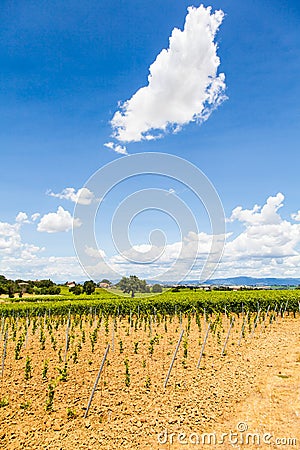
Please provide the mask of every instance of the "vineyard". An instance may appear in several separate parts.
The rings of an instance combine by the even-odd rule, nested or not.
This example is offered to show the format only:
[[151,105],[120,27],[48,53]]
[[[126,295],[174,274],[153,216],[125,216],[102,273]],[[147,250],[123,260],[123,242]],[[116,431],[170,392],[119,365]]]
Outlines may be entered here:
[[36,298],[29,301],[0,303],[1,371],[0,414],[1,418],[0,447],[13,448],[170,448],[170,444],[158,444],[157,434],[163,429],[209,430],[214,424],[223,420],[254,388],[257,371],[272,361],[283,339],[293,332],[293,339],[299,344],[300,291],[202,292],[182,290],[144,298],[123,298],[105,291],[90,298],[82,297],[75,300],[61,297]]

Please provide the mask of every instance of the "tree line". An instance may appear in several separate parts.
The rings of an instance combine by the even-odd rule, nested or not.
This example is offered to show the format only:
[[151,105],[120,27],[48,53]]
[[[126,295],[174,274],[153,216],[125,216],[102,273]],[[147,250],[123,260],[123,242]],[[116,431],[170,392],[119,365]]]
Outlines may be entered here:
[[[24,293],[38,295],[57,295],[61,293],[61,287],[49,279],[37,280],[26,280],[19,279],[15,280],[11,280],[0,274],[0,295],[5,294],[12,298],[14,298],[17,293],[21,298]],[[161,284],[155,284],[151,286],[146,283],[146,281],[139,278],[135,275],[131,275],[128,277],[122,277],[120,281],[114,285],[115,287],[125,293],[130,294],[133,298],[137,292],[144,293],[161,293],[163,290]],[[111,287],[112,283],[107,279],[103,279],[100,283],[96,284],[93,280],[88,280],[81,284],[74,283],[74,286],[69,287],[69,291],[75,295],[85,294],[90,295],[95,292],[96,287]]]
[[8,279],[4,276],[0,274],[0,295],[5,294],[9,296],[9,298],[14,298],[15,294],[18,294],[21,298],[24,293],[40,295],[59,295],[62,289],[49,279],[41,280],[24,280],[20,279],[14,280]]

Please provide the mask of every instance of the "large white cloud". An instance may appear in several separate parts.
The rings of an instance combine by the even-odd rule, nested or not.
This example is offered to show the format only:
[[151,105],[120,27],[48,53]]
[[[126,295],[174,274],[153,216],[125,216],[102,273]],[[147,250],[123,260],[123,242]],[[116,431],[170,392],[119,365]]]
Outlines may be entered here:
[[228,221],[233,221],[237,220],[245,224],[251,225],[270,224],[272,225],[281,223],[281,218],[277,211],[283,206],[284,195],[281,193],[277,193],[277,195],[273,197],[272,196],[267,199],[266,204],[262,207],[256,205],[250,210],[244,209],[240,206],[236,207],[232,212],[231,216]]
[[114,115],[111,122],[114,132],[113,136],[121,142],[132,142],[155,139],[162,136],[164,132],[171,130],[176,133],[182,126],[190,122],[207,120],[213,110],[225,100],[225,77],[223,73],[218,74],[220,60],[217,54],[216,33],[223,20],[224,14],[221,10],[212,13],[211,7],[205,8],[202,4],[199,8],[189,6],[183,30],[174,28],[169,39],[169,47],[161,51],[149,69],[148,85],[139,89],[130,99],[126,101]]
[[92,192],[87,188],[80,188],[77,192],[74,188],[68,187],[64,189],[63,190],[63,191],[59,193],[55,193],[51,191],[47,191],[47,195],[61,199],[69,200],[75,203],[78,203],[82,205],[90,205],[94,199],[94,193]]
[[59,206],[56,213],[50,213],[46,214],[41,218],[39,224],[38,222],[37,230],[40,232],[54,233],[59,232],[65,232],[70,230],[74,227],[78,227],[82,224],[79,219],[73,219],[69,211],[65,211],[63,207]]

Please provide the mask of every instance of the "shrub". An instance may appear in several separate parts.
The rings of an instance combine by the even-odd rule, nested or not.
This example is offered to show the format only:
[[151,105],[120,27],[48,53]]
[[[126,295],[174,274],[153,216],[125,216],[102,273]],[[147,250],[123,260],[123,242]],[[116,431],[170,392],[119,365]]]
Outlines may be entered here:
[[163,290],[161,285],[159,284],[154,284],[152,287],[152,293],[162,293]]

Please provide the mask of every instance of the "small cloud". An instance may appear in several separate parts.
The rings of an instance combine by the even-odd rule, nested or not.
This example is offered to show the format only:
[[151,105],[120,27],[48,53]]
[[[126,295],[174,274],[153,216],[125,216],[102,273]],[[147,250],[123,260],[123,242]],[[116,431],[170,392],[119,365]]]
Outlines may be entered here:
[[19,212],[17,216],[16,217],[16,222],[20,224],[23,223],[30,223],[30,220],[29,222],[27,214],[23,212]]
[[50,190],[45,193],[48,195],[57,198],[62,199],[69,200],[75,203],[77,203],[83,205],[90,205],[95,198],[94,193],[89,190],[89,189],[84,187],[79,189],[78,189],[77,193],[74,188],[66,187],[68,188],[63,189],[63,191],[59,193],[55,193]]
[[106,255],[104,250],[100,249],[95,249],[92,247],[85,246],[85,253],[89,256],[96,259],[99,258],[105,258]]
[[127,155],[128,153],[126,147],[127,146],[121,146],[120,144],[116,144],[112,142],[107,142],[109,143],[105,143],[104,146],[114,151],[119,154]]
[[176,190],[172,188],[171,187],[168,191],[168,194],[166,195],[175,195],[176,194]]
[[299,212],[291,214],[291,218],[296,221],[300,222],[300,210],[297,211]]
[[31,215],[31,219],[33,222],[37,220],[40,216],[40,213],[35,213]]
[[42,232],[52,233],[61,232],[66,232],[70,230],[74,227],[78,227],[81,225],[81,221],[78,219],[73,219],[69,211],[65,211],[63,207],[59,206],[56,213],[49,213],[43,216],[37,226],[37,231]]

